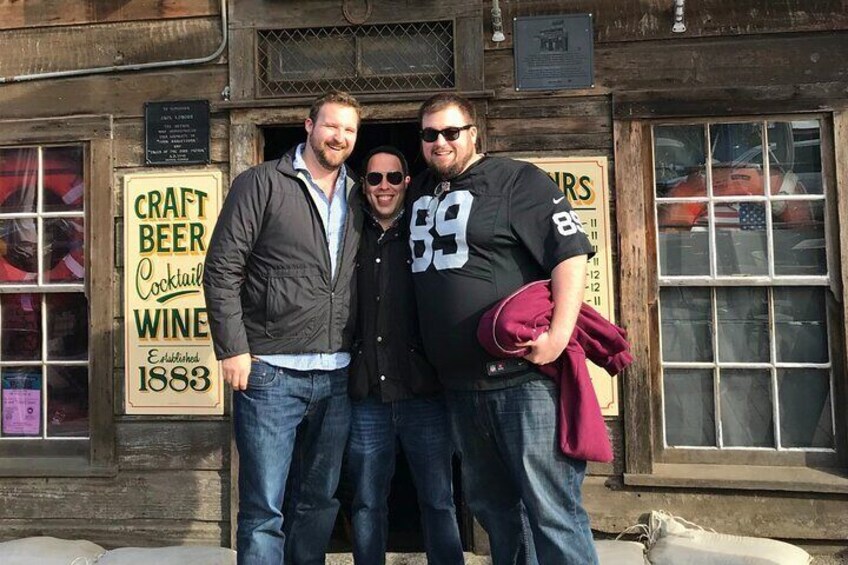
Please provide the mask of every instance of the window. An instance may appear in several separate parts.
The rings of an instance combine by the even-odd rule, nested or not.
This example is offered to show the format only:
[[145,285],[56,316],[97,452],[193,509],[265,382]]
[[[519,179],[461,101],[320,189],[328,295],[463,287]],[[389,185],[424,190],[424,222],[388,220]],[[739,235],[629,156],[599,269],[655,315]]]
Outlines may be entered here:
[[[831,288],[832,277],[839,277],[829,259],[833,253],[827,217],[830,204],[823,175],[820,118],[803,118],[653,125],[653,183],[659,301],[659,357],[661,369],[661,449],[666,461],[727,461],[730,451],[771,454],[758,461],[780,462],[779,455],[796,451],[804,457],[819,453],[821,462],[835,461],[838,443],[834,411],[834,323],[839,323]],[[674,453],[690,451],[676,460]]]
[[258,31],[259,93],[266,96],[317,94],[334,88],[356,93],[413,90],[436,90],[454,87],[454,31],[451,21],[398,24],[368,25],[350,27],[308,28]]
[[80,146],[0,149],[0,314],[0,439],[25,438],[52,439],[62,437],[88,438],[88,332],[87,305],[84,293],[85,267],[84,244],[84,191],[83,152]]
[[[111,118],[95,116],[33,121],[11,121],[0,123],[0,475],[48,476],[113,473],[114,451],[112,325],[113,229],[111,178]],[[52,131],[54,139],[40,139]]]

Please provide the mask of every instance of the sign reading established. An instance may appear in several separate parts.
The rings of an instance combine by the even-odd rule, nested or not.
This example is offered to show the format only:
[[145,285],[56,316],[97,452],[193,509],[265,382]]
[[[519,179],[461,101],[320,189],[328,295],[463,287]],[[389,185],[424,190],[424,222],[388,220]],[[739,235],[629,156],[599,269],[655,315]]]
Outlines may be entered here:
[[202,288],[203,265],[207,248],[220,206],[222,179],[220,171],[127,174],[124,181],[125,303],[125,401],[127,414],[223,414],[223,388],[212,346]]
[[[613,286],[609,210],[608,167],[607,157],[575,157],[571,158],[523,158],[548,173],[568,198],[572,206],[577,213],[596,252],[589,264],[584,300],[610,321],[614,323],[614,291]],[[617,377],[611,377],[602,369],[589,363],[590,374],[603,414],[607,416],[617,415],[619,411]]]
[[209,102],[205,100],[191,101],[149,102],[145,104],[145,156],[147,165],[171,165],[206,164],[210,162],[210,117]]

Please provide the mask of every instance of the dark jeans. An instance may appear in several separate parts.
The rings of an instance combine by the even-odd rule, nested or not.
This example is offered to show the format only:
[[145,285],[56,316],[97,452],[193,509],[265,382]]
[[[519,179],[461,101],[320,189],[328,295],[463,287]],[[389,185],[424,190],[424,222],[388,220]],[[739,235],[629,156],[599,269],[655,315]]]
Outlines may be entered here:
[[239,506],[237,539],[238,561],[239,565],[304,565],[323,564],[339,505],[334,496],[337,485],[350,422],[350,404],[347,394],[347,369],[328,371],[297,371],[275,367],[259,361],[253,361],[248,389],[234,393],[234,433],[239,455]]
[[451,565],[464,563],[453,498],[451,461],[452,455],[444,399],[440,397],[383,403],[373,398],[353,403],[351,431],[347,452],[347,468],[355,490],[352,504],[353,554],[356,565],[380,565],[385,563],[388,523],[388,499],[391,480],[395,470],[396,444],[399,439],[410,467],[418,498],[428,563],[435,565]]
[[542,379],[496,391],[451,391],[446,394],[453,437],[461,457],[464,493],[472,511],[488,534],[494,565],[514,565],[523,541],[522,502],[531,535],[530,553],[535,548],[536,558],[541,565],[592,565],[598,563],[588,517],[582,505],[581,487],[587,462],[566,457],[560,450],[557,439],[557,416],[558,388],[552,380]]

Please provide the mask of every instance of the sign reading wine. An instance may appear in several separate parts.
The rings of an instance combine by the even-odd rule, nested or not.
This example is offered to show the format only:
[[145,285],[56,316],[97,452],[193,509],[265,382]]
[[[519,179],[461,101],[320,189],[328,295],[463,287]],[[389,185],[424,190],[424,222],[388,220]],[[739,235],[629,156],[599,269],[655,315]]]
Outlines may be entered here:
[[223,414],[223,388],[212,346],[202,286],[204,258],[220,206],[222,179],[220,171],[127,174],[124,181],[125,305],[125,406],[127,414]]

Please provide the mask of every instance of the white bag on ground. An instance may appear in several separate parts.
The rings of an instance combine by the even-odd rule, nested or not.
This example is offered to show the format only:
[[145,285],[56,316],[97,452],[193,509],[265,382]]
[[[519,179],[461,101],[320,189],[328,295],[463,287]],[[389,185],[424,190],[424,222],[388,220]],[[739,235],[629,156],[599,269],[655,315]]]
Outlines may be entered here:
[[596,540],[595,544],[599,559],[600,565],[650,565],[645,556],[645,546],[641,543],[630,541],[606,540]]
[[0,565],[92,565],[100,555],[106,552],[104,548],[91,542],[83,540],[66,540],[50,537],[29,537],[0,543]]
[[150,548],[121,548],[109,551],[97,561],[95,565],[236,565],[236,552],[226,548],[203,546],[172,546],[174,547]]
[[803,550],[790,544],[770,539],[738,536],[707,531],[698,526],[664,512],[651,512],[649,531],[650,546],[648,556],[651,565],[809,565],[812,560],[811,556]]

